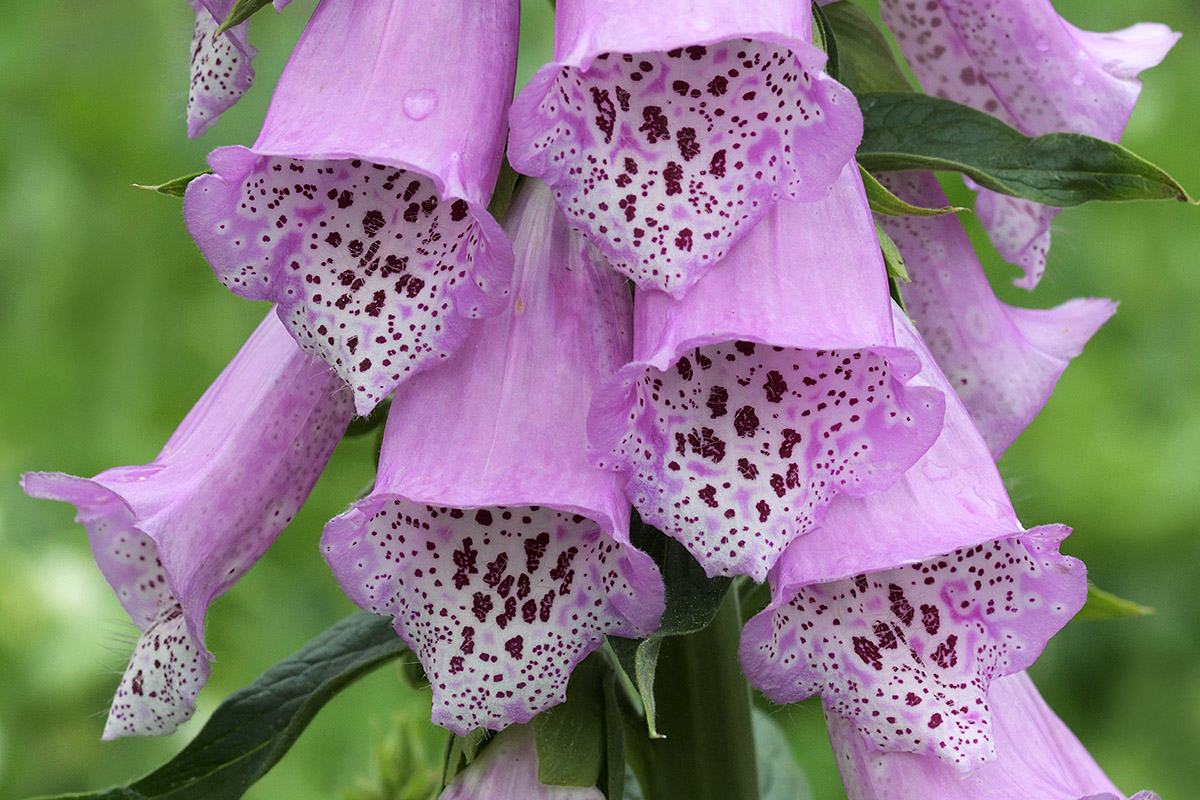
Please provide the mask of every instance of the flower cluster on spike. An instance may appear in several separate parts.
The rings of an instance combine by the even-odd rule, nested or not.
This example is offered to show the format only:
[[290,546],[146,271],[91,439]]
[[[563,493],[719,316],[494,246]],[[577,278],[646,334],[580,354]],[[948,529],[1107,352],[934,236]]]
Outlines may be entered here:
[[[1079,299],[1049,310],[1013,309],[995,298],[956,218],[873,218],[854,157],[863,123],[854,95],[826,73],[808,4],[791,0],[558,0],[554,55],[514,100],[519,0],[321,0],[281,76],[257,142],[218,149],[185,194],[185,223],[219,280],[236,295],[276,305],[150,465],[110,469],[88,480],[50,472],[25,475],[27,493],[75,503],[100,568],[142,634],[118,691],[104,735],[169,733],[188,716],[209,669],[203,626],[206,607],[252,565],[297,512],[350,419],[392,395],[374,489],[326,525],[320,547],[339,585],[360,608],[388,616],[431,680],[434,721],[458,734],[522,724],[563,699],[572,669],[610,635],[643,638],[659,628],[666,588],[654,560],[630,543],[631,512],[684,545],[709,575],[770,581],[771,603],[744,627],[739,655],[748,680],[778,703],[820,695],[850,797],[1117,797],[1115,790],[1022,674],[1085,600],[1084,566],[1059,552],[1066,526],[1023,527],[993,463],[1042,407],[1064,368],[1116,308],[1109,300]],[[1078,131],[1116,140],[1138,95],[1137,71],[1160,60],[1176,35],[1150,24],[1103,36],[1072,28],[1043,0],[882,1],[884,15],[926,89],[992,113],[1027,132]],[[251,80],[245,23],[215,36],[233,0],[190,0],[196,13],[188,134],[203,132]],[[538,796],[532,734],[513,727],[444,796]],[[1002,253],[1025,267],[1030,289],[1044,268],[1050,210],[983,192],[978,210]],[[881,175],[894,194],[921,206],[947,205],[931,174]],[[901,290],[907,313],[892,301],[876,225],[893,238],[914,279]],[[502,223],[487,212],[507,142],[507,159],[525,178]]]

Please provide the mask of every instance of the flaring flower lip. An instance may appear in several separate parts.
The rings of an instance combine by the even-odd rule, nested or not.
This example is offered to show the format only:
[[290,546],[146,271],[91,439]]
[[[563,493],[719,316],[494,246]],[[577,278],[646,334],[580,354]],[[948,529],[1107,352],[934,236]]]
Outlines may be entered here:
[[420,374],[398,388],[387,422],[374,492],[327,525],[321,546],[342,588],[362,609],[393,616],[396,629],[424,665],[434,691],[434,721],[458,733],[527,721],[541,710],[563,700],[570,670],[609,634],[644,636],[656,629],[663,607],[663,583],[651,559],[628,544],[629,510],[617,475],[592,468],[585,453],[585,416],[591,389],[629,357],[630,299],[623,282],[568,230],[545,187],[532,182],[515,201],[507,225],[518,255],[513,305],[502,314],[479,323],[457,355],[441,368]]
[[[481,7],[463,0],[424,5],[413,2],[324,2],[319,5],[277,85],[261,134],[252,148],[232,147],[215,150],[208,159],[216,174],[194,179],[184,197],[187,227],[224,284],[241,297],[277,301],[280,315],[302,347],[326,360],[353,387],[358,412],[365,414],[410,375],[439,363],[461,344],[472,319],[496,314],[506,304],[512,268],[511,243],[485,209],[503,156],[505,117],[515,78],[518,3],[508,0]],[[381,63],[398,77],[383,82],[373,78]]]
[[[979,0],[965,4],[941,0],[915,5],[895,0],[882,0],[881,12],[924,90],[986,112],[1032,136],[1055,132],[1076,132],[1118,142],[1142,88],[1135,75],[1161,61],[1180,36],[1162,24],[1142,23],[1109,34],[1082,31],[1059,17],[1049,0]],[[1026,270],[1015,284],[1033,290],[1044,271],[1050,243],[1050,225],[1059,210],[984,190],[977,205],[979,217],[1001,256]]]
[[[1023,309],[1002,304],[996,297],[960,222],[951,215],[921,218],[876,216],[878,224],[890,235],[903,256],[911,281],[900,287],[907,310],[944,374],[966,407],[995,458],[999,457],[1041,410],[1070,360],[1081,352],[1086,342],[1116,310],[1115,302],[1098,298],[1078,298],[1051,309]],[[902,199],[926,207],[941,207],[948,203],[935,177],[931,173],[912,172],[883,174],[880,180]]]
[[813,201],[825,194],[853,153],[862,133],[861,115],[850,92],[821,72],[826,56],[811,45],[811,11],[806,4],[775,0],[740,4],[670,1],[652,4],[569,0],[557,6],[555,61],[541,68],[512,104],[509,158],[516,170],[546,180],[571,222],[617,269],[641,286],[654,287],[680,297],[782,198]]
[[[993,680],[988,690],[988,704],[992,710],[996,759],[964,777],[934,758],[908,753],[879,751],[844,718],[827,712],[826,717],[837,763],[850,800],[904,800],[911,797],[936,798],[940,800],[1010,800],[1016,796],[1046,800],[1125,800],[1126,796],[1117,789],[1070,730],[1046,704],[1024,671]],[[1132,800],[1159,800],[1152,792],[1138,792]]]
[[937,441],[888,491],[865,497],[837,496],[816,529],[792,542],[771,573],[772,603],[745,626],[739,653],[749,680],[777,702],[792,702],[820,693],[828,709],[847,718],[879,748],[933,755],[961,774],[993,758],[986,690],[990,680],[1026,668],[1086,600],[1086,578],[1082,563],[1057,551],[1070,529],[1057,524],[1026,531],[1016,518],[988,449],[911,324],[896,311],[897,343],[920,354],[923,379],[933,382],[946,398],[945,424]]
[[761,581],[787,543],[818,522],[832,495],[842,492],[857,496],[885,489],[927,449],[941,429],[941,394],[914,378],[921,366],[913,351],[896,345],[885,270],[857,168],[848,166],[826,199],[810,203],[782,201],[733,249],[722,267],[706,274],[682,301],[658,291],[637,290],[634,358],[598,391],[589,416],[589,438],[599,466],[630,474],[627,492],[644,519],[684,543],[710,574],[748,574]]
[[56,473],[27,473],[21,482],[28,495],[73,503],[78,509],[77,520],[85,525],[97,564],[142,635],[117,696],[104,736],[169,733],[190,715],[194,696],[207,677],[210,654],[204,646],[204,617],[209,603],[235,583],[265,551],[300,508],[353,415],[349,391],[323,364],[300,351],[272,312],[195,406],[150,465],[112,468],[89,480]]

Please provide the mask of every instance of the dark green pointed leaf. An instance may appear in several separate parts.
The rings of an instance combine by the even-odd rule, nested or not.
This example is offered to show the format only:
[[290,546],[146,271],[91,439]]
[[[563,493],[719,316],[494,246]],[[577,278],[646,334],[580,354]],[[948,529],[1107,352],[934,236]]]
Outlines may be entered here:
[[238,0],[220,26],[216,33],[218,35],[245,21],[260,10],[271,4],[271,0]]
[[1119,145],[1079,134],[1059,133],[1030,138],[989,115],[945,99],[910,93],[870,93],[859,96],[864,119],[864,136],[857,155],[860,165],[871,172],[920,169],[960,172],[988,189],[1054,206],[1071,206],[1091,200],[1190,199],[1182,187],[1164,171]]
[[938,208],[925,208],[910,204],[895,195],[860,165],[860,172],[871,211],[890,216],[936,216],[948,213],[968,210],[963,208],[949,206]]
[[491,739],[489,731],[482,729],[476,729],[464,736],[451,735],[448,741],[443,768],[443,785],[449,784],[455,776],[479,756]]
[[1089,582],[1086,602],[1074,619],[1080,620],[1095,619],[1117,619],[1143,616],[1155,613],[1154,609],[1122,598],[1098,588],[1093,584]]
[[227,697],[192,741],[170,762],[128,786],[95,793],[60,796],[59,800],[235,800],[277,763],[324,704],[354,681],[406,651],[389,620],[360,611],[340,621],[291,656],[270,668],[251,684]]
[[826,17],[820,4],[817,0],[813,0],[812,5],[814,44],[828,55],[824,71],[836,80],[840,80],[840,70],[839,53],[837,39],[834,31]]
[[161,194],[182,199],[184,195],[187,187],[192,180],[202,175],[211,174],[210,170],[204,171],[179,177],[157,185],[132,184],[135,188],[139,188],[154,191]]
[[862,9],[848,0],[842,0],[821,7],[822,16],[837,42],[839,74],[835,77],[856,94],[871,92],[912,92],[911,85],[895,58],[888,41]]
[[876,230],[884,260],[888,277],[907,283],[911,281],[907,273],[902,256],[898,248],[890,237],[877,223]]
[[606,746],[604,772],[604,781],[601,788],[607,800],[624,800],[626,763],[625,758],[624,725],[617,685],[618,674],[610,669],[603,677]]
[[641,695],[650,737],[660,739],[655,720],[654,679],[661,643],[665,637],[684,635],[702,630],[712,622],[731,583],[730,578],[709,578],[699,564],[683,546],[635,517],[631,538],[635,546],[651,555],[660,567],[665,586],[665,608],[659,630],[645,639],[639,641],[609,636],[609,641],[621,664]]
[[600,781],[607,747],[605,705],[603,682],[606,672],[602,655],[597,653],[580,663],[572,673],[565,702],[541,712],[533,719],[538,757],[538,781],[544,785],[587,787],[596,786]]

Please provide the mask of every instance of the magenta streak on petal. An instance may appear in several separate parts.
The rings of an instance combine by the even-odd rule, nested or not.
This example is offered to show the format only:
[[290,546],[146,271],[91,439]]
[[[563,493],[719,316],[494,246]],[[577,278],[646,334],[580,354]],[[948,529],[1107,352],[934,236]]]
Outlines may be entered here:
[[606,4],[603,11],[585,0],[559,5],[555,61],[540,71],[512,105],[510,159],[517,170],[546,180],[572,224],[622,272],[638,284],[681,296],[782,198],[813,200],[825,194],[861,139],[861,118],[850,92],[821,72],[825,56],[808,44],[811,16],[805,5],[767,2],[734,6],[712,3]]
[[545,186],[532,181],[512,208],[506,227],[515,245],[518,265],[512,307],[476,327],[458,353],[442,368],[420,374],[398,388],[386,428],[376,487],[370,496],[327,525],[321,545],[339,583],[359,607],[394,617],[396,629],[424,665],[434,691],[434,721],[458,733],[522,722],[563,699],[570,671],[610,633],[639,637],[656,629],[663,606],[663,586],[651,559],[628,544],[629,509],[618,475],[591,467],[585,452],[585,417],[592,389],[629,358],[631,310],[627,288],[586,244],[570,233]]
[[196,16],[190,55],[190,84],[187,105],[187,134],[189,138],[199,137],[216,123],[221,113],[237,102],[251,84],[254,76],[252,61],[257,52],[247,41],[248,22],[238,25],[218,37],[214,36],[220,24],[233,7],[235,0],[188,0]]
[[[915,797],[943,800],[1011,800],[1015,798],[1036,798],[1040,800],[1126,800],[1091,757],[1075,736],[1044,702],[1025,672],[1018,672],[992,681],[986,696],[992,715],[992,738],[996,753],[996,759],[964,776],[935,758],[910,753],[882,751],[857,731],[853,723],[841,715],[827,712],[826,717],[835,754],[849,800],[905,800]],[[1152,792],[1139,792],[1133,800],[1158,800]]]
[[600,465],[630,474],[627,493],[644,518],[683,543],[711,574],[748,574],[761,581],[787,543],[814,527],[836,493],[860,496],[888,488],[930,445],[940,429],[943,402],[937,390],[906,385],[919,369],[913,352],[895,347],[884,268],[857,170],[849,166],[827,199],[810,203],[782,202],[730,253],[725,266],[706,275],[681,302],[661,292],[638,291],[634,358],[596,397],[588,429]]
[[864,498],[837,496],[817,529],[791,543],[772,572],[773,603],[744,627],[740,656],[747,678],[776,702],[792,702],[820,693],[827,707],[846,717],[879,748],[921,753],[939,758],[961,773],[992,757],[985,693],[991,680],[1029,666],[1050,638],[1082,605],[1087,594],[1083,564],[1058,553],[1058,543],[1070,532],[1064,525],[1045,526],[1026,532],[1015,516],[988,449],[916,333],[897,310],[897,343],[920,354],[923,377],[946,394],[945,424],[937,441],[891,490]]
[[434,3],[345,1],[320,3],[278,84],[261,134],[252,148],[230,147],[214,151],[208,160],[216,173],[191,182],[184,203],[188,228],[223,283],[241,297],[273,300],[300,346],[324,359],[353,387],[358,412],[364,414],[410,375],[439,363],[460,345],[472,319],[496,314],[507,301],[512,261],[510,243],[485,209],[503,152],[505,114],[515,75],[516,3],[507,0],[478,7],[463,0]]
[[[925,91],[986,111],[1030,135],[1073,131],[1117,142],[1129,118],[1141,88],[1137,73],[1160,62],[1179,36],[1163,25],[1144,23],[1113,33],[1095,33],[1079,30],[1059,17],[1048,0],[979,0],[961,3],[940,0],[914,5],[894,0],[883,0],[880,10]],[[979,214],[1000,254],[1027,271],[1016,285],[1032,290],[1044,270],[1051,223],[1058,210],[1019,199],[995,196],[985,190],[980,197]]]
[[[1116,303],[1100,298],[1079,298],[1050,309],[1020,309],[1001,303],[995,296],[961,224],[951,214],[938,217],[887,217],[880,214],[876,219],[898,246],[913,282],[901,286],[906,307],[940,367],[965,406],[997,459],[1042,409],[1071,358],[1078,355],[1090,338],[1115,311]],[[909,202],[928,207],[945,206],[948,202],[936,179],[929,173],[910,172],[886,174],[880,178],[891,190]]]
[[210,602],[229,588],[253,565],[300,508],[353,414],[349,392],[324,364],[302,353],[271,311],[244,347],[192,409],[152,464],[111,468],[89,480],[56,473],[26,473],[21,484],[30,496],[72,502],[78,509],[76,519],[85,526],[96,563],[142,635],[119,688],[104,736],[168,734],[191,715],[194,696],[208,676],[209,653],[203,645],[204,616]]

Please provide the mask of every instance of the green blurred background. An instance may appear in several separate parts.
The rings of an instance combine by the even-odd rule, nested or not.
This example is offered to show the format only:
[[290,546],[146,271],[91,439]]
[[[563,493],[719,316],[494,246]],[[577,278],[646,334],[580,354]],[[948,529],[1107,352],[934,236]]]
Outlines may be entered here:
[[[277,17],[266,11],[251,23],[258,77],[249,94],[200,142],[184,139],[190,13],[184,1],[137,0],[123,3],[0,2],[0,339],[5,347],[0,375],[0,797],[100,788],[144,773],[182,747],[197,723],[175,738],[98,741],[108,703],[136,634],[94,567],[70,506],[25,498],[16,484],[22,470],[53,469],[80,475],[151,460],[181,418],[248,335],[266,308],[234,297],[217,283],[183,228],[179,201],[130,188],[198,170],[210,148],[254,140],[275,80],[314,3],[298,0]],[[1007,301],[1044,307],[1081,294],[1119,298],[1122,308],[1069,370],[1042,415],[1002,460],[1001,467],[1025,524],[1063,521],[1076,529],[1065,550],[1086,560],[1097,584],[1159,610],[1144,620],[1073,623],[1053,641],[1032,673],[1047,698],[1124,790],[1156,788],[1166,800],[1195,797],[1200,781],[1200,540],[1200,264],[1200,210],[1161,203],[1077,208],[1060,215],[1046,279],[1033,295],[1007,285],[1017,271],[981,248],[998,289]],[[257,567],[210,611],[208,644],[219,657],[196,717],[350,610],[315,548],[322,525],[372,479],[370,439],[344,442],[302,513]],[[1123,141],[1200,193],[1200,5],[1193,0],[1143,0],[1132,13],[1115,4],[1058,0],[1059,11],[1081,28],[1109,31],[1140,19],[1163,21],[1186,35],[1162,65],[1144,75],[1146,88]],[[428,718],[428,700],[384,669],[343,694],[322,713],[291,754],[248,797],[333,798],[372,770],[372,746],[396,726]],[[777,710],[821,800],[841,797],[818,706],[809,703]],[[519,87],[550,55],[551,16],[546,0],[526,0]],[[436,748],[441,734],[420,723],[416,734]]]

